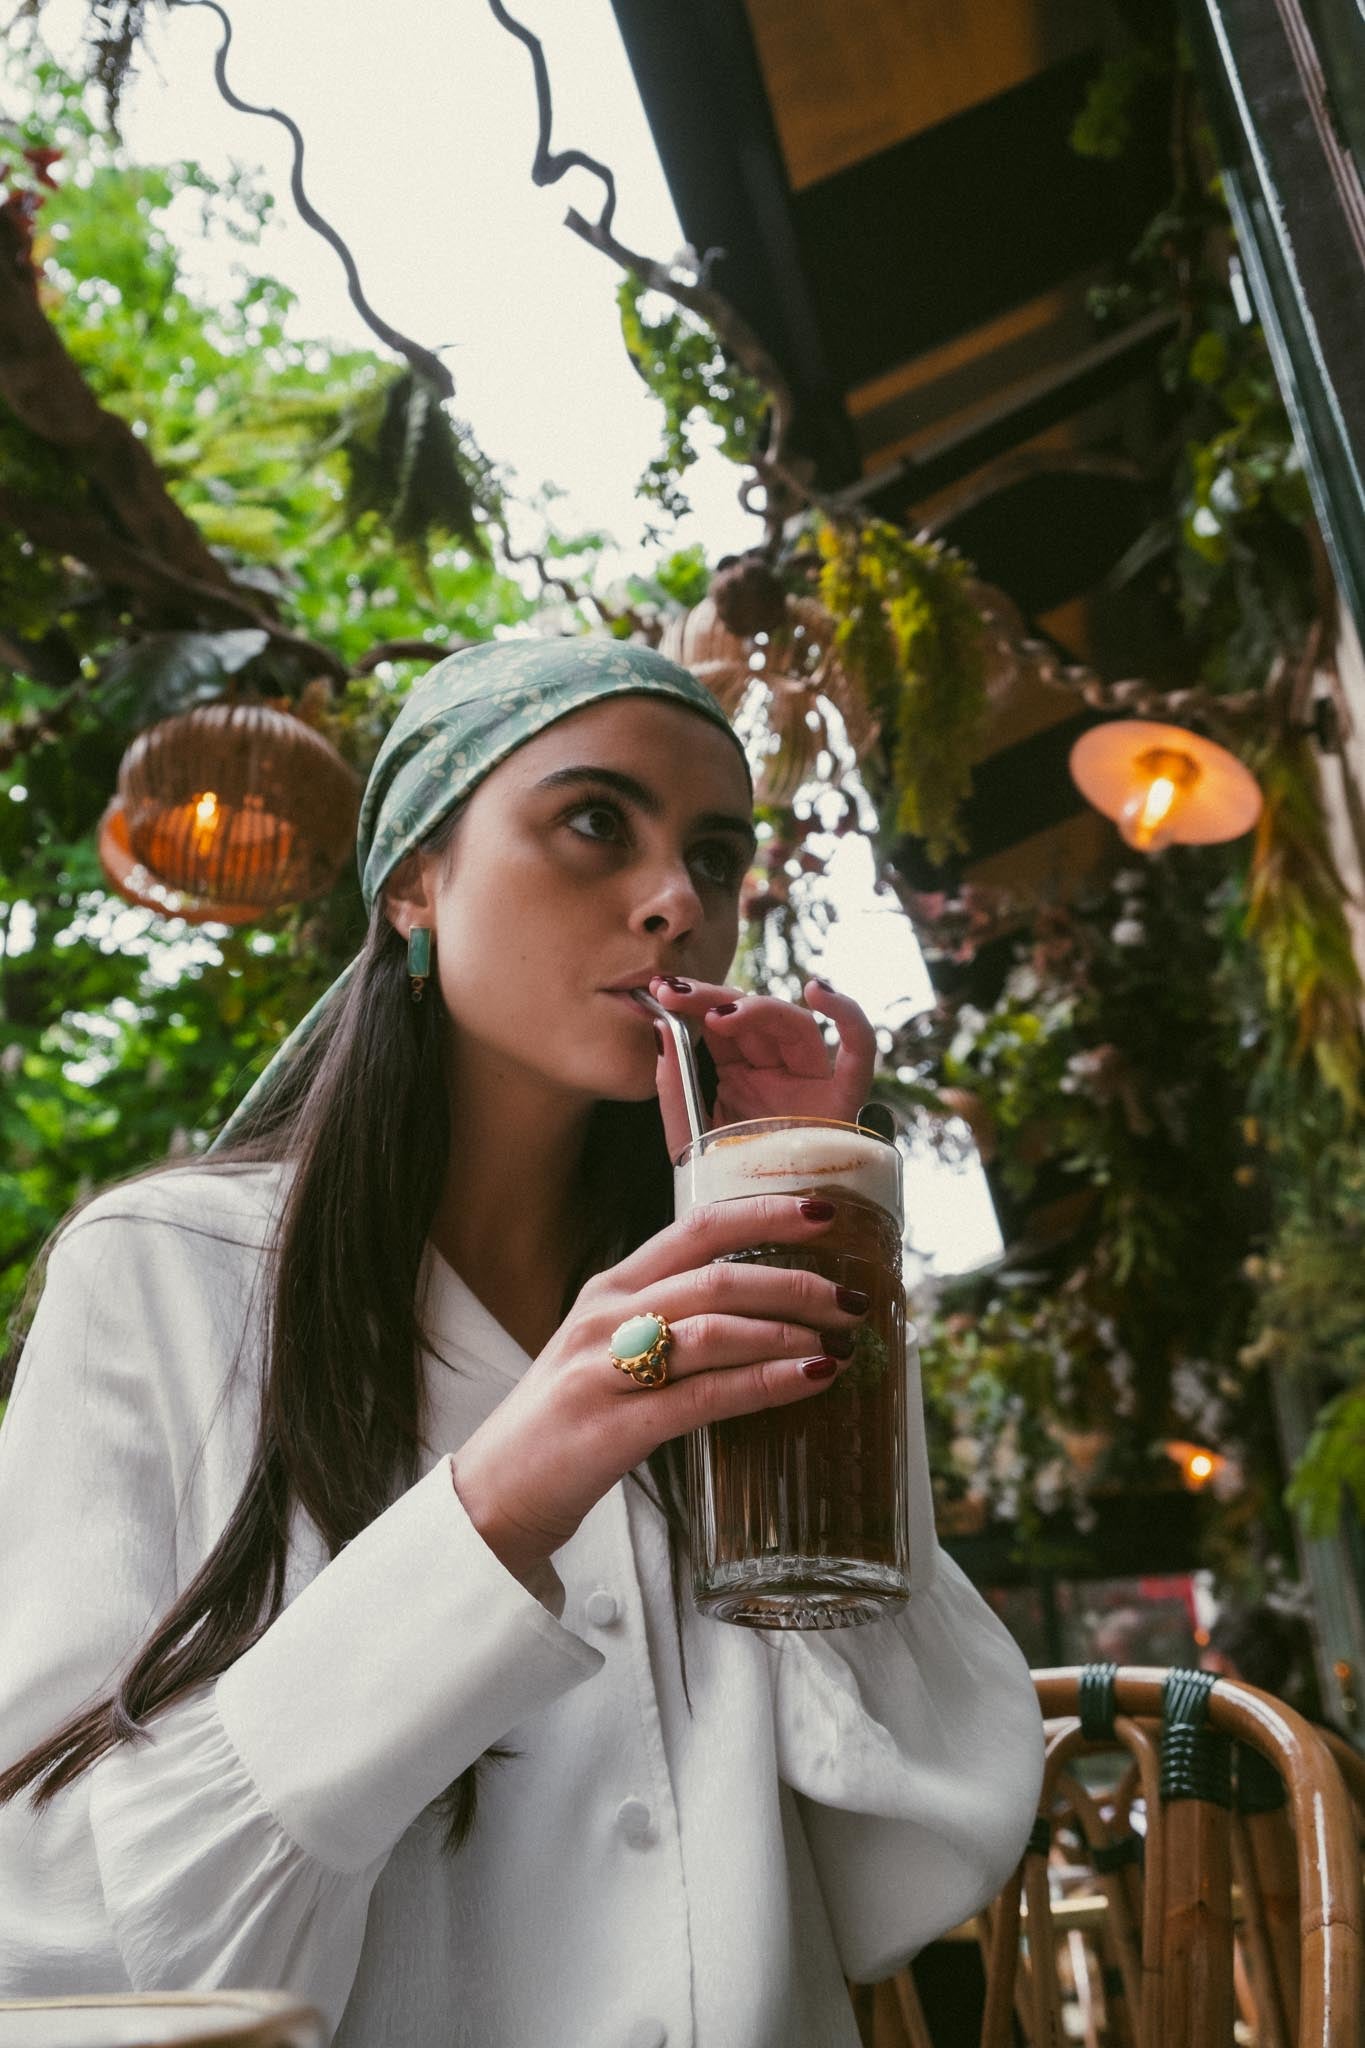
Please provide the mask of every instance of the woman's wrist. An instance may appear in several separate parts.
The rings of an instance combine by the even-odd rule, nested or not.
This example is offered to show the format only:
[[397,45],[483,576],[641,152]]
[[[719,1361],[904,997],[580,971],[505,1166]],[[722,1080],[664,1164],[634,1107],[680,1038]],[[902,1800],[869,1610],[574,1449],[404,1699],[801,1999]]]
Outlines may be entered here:
[[458,1451],[450,1456],[451,1479],[470,1522],[486,1546],[506,1570],[538,1598],[543,1598],[548,1575],[558,1587],[559,1581],[550,1564],[550,1552],[543,1539],[507,1520],[481,1479],[477,1461]]

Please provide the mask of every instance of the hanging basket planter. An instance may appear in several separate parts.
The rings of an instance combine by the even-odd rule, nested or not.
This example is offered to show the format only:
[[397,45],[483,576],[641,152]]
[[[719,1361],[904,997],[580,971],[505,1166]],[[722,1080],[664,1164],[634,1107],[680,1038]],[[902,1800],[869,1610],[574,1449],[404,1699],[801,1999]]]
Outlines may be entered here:
[[352,846],[360,797],[360,779],[325,738],[296,717],[261,704],[225,702],[201,707],[162,721],[133,740],[120,765],[118,788],[130,854],[161,889],[222,909],[249,909],[252,916],[323,893],[333,884]]
[[100,820],[97,836],[97,851],[103,871],[114,889],[127,901],[168,918],[180,918],[192,924],[215,923],[242,925],[258,919],[261,913],[256,904],[238,904],[209,902],[164,886],[133,854],[129,841],[127,818],[120,796],[111,799]]
[[[857,680],[834,652],[836,624],[829,612],[814,598],[786,596],[781,621],[773,630],[744,637],[729,629],[710,596],[667,625],[659,651],[689,669],[712,693],[752,740],[757,765],[756,791],[759,801],[785,805],[812,776],[822,750],[837,752],[843,739],[860,761],[877,739],[879,728]],[[835,711],[842,734],[829,720],[829,707]]]

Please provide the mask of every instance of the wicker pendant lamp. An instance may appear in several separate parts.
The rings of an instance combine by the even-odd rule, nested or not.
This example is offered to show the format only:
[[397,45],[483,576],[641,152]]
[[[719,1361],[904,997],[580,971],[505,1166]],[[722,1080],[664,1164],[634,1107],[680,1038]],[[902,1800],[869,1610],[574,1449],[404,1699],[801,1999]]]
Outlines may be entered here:
[[[361,781],[326,739],[296,716],[260,703],[225,701],[187,711],[160,722],[133,740],[120,764],[117,805],[101,834],[106,870],[122,893],[161,909],[157,891],[192,902],[201,921],[245,922],[281,905],[317,896],[332,885],[353,844]],[[124,838],[129,856],[144,875],[115,874]],[[165,914],[191,915],[183,907]]]
[[834,707],[855,757],[862,759],[877,737],[878,725],[859,686],[835,652],[836,621],[816,599],[789,595],[782,598],[769,628],[736,633],[712,595],[666,626],[659,651],[691,670],[711,690],[728,713],[758,727],[756,791],[760,802],[786,803],[811,776],[821,749],[837,746],[837,735],[830,731],[825,705]]
[[166,887],[134,856],[129,841],[127,819],[121,797],[112,797],[100,820],[97,837],[97,851],[103,871],[115,890],[130,903],[153,910],[166,918],[178,918],[192,924],[217,923],[235,926],[255,922],[262,914],[255,904],[215,903]]

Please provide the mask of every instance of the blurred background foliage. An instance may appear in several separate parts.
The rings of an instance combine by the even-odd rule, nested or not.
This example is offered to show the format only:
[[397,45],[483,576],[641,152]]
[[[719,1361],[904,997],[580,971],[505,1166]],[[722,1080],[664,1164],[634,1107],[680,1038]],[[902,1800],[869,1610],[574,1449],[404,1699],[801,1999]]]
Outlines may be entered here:
[[[8,526],[0,538],[0,1124],[0,1316],[11,1309],[38,1243],[78,1194],[169,1152],[192,1150],[354,950],[363,925],[359,893],[349,866],[328,898],[271,915],[243,931],[203,933],[127,904],[111,893],[97,861],[94,834],[129,739],[157,717],[221,695],[230,673],[243,692],[301,710],[363,774],[408,684],[442,648],[524,620],[535,606],[518,581],[493,566],[482,534],[500,512],[499,479],[455,424],[437,486],[460,464],[455,520],[430,482],[420,495],[384,457],[385,420],[402,373],[373,353],[308,344],[285,331],[290,294],[251,261],[272,202],[244,175],[218,185],[194,165],[131,166],[86,112],[84,89],[36,54],[7,62],[0,155],[10,217],[28,221],[43,310],[99,402],[130,424],[235,587],[331,660],[321,674],[303,650],[197,612],[193,599],[147,597]],[[98,500],[97,488],[0,400],[0,485],[58,507]],[[208,305],[184,283],[175,223],[240,243],[234,289]],[[404,652],[364,673],[365,656],[395,641]]]

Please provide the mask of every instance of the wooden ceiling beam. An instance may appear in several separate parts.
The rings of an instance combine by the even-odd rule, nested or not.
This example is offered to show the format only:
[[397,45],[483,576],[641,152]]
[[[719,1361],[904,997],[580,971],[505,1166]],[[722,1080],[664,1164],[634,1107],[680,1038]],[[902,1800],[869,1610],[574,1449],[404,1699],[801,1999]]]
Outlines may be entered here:
[[1147,374],[1175,328],[1175,315],[1158,312],[1143,317],[1115,335],[1103,338],[1055,369],[1021,381],[991,407],[976,414],[967,425],[937,436],[927,432],[913,452],[848,486],[838,495],[847,506],[862,505],[886,518],[903,519],[913,507],[1049,428]]
[[798,396],[801,444],[817,463],[822,481],[833,486],[857,474],[861,465],[840,386],[831,369],[793,220],[792,196],[747,15],[734,0],[689,0],[682,6],[660,0],[612,0],[612,6],[684,234],[698,252],[719,251],[712,278],[781,364]]

